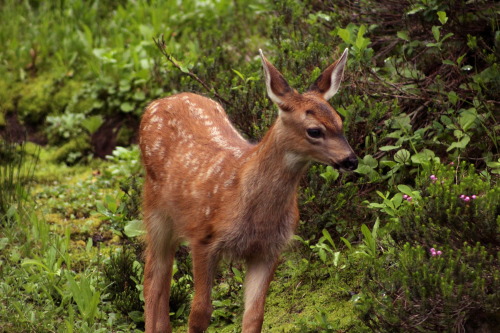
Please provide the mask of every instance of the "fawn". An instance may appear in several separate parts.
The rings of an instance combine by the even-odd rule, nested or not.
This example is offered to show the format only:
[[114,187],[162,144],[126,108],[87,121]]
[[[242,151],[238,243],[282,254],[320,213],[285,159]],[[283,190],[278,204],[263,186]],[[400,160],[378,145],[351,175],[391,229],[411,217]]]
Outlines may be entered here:
[[203,332],[208,328],[212,311],[211,290],[217,263],[222,258],[245,261],[247,269],[244,287],[244,310],[242,332],[260,332],[263,323],[265,298],[281,252],[292,236],[298,222],[297,189],[300,179],[312,160],[325,163],[344,171],[354,170],[357,166],[357,157],[343,135],[342,120],[327,101],[338,91],[348,54],[347,48],[340,58],[323,72],[306,93],[302,94],[291,88],[279,71],[260,52],[268,95],[279,108],[279,115],[260,143],[254,145],[248,142],[234,129],[222,107],[216,101],[191,93],[182,93],[154,101],[147,107],[140,126],[140,146],[146,173],[143,204],[147,246],[144,285],[146,332],[172,332],[169,317],[169,300],[174,254],[180,242],[185,240],[189,242],[192,254],[194,282],[194,297],[189,318],[189,332]]

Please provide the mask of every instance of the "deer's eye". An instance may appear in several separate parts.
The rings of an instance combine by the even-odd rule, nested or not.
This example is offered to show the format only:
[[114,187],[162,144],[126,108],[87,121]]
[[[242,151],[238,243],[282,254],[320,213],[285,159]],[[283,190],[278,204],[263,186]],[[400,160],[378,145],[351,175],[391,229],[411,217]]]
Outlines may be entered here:
[[316,139],[321,138],[323,134],[321,129],[317,128],[309,128],[311,129],[307,129],[307,135],[312,138]]

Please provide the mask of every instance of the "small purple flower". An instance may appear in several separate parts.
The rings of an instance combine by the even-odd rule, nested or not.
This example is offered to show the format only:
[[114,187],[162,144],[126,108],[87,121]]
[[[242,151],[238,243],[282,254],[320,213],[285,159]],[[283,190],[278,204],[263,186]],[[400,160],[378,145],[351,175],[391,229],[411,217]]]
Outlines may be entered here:
[[412,197],[410,196],[409,196],[405,199],[409,202],[413,201],[412,200]]
[[431,175],[430,177],[431,181],[435,182],[437,179],[438,178],[434,175]]
[[453,166],[454,164],[454,162],[453,161],[448,164]]
[[461,196],[460,194],[460,199],[464,199],[465,197],[465,196],[463,193]]
[[476,198],[477,200],[477,196],[476,195],[472,195],[471,198],[475,200]]
[[408,197],[408,195],[404,194],[403,197],[403,199],[407,199]]
[[438,251],[434,248],[432,248],[429,250],[432,257],[439,256],[442,254],[442,251],[438,250]]
[[467,202],[471,201],[470,200],[470,197],[468,196],[466,196],[463,200]]

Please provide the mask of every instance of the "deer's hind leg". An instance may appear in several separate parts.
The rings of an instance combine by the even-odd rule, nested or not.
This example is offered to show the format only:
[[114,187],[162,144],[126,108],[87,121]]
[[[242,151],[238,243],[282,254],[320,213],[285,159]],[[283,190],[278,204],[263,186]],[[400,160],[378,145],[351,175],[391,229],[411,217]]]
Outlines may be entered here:
[[191,310],[189,318],[189,333],[201,333],[206,331],[209,325],[213,308],[211,302],[211,290],[218,260],[218,255],[214,254],[206,244],[192,244],[193,274],[195,292],[191,307]]
[[147,229],[147,241],[144,283],[145,309],[146,333],[164,332],[171,333],[172,331],[169,318],[169,301],[173,264],[177,243],[173,234],[171,221],[165,216],[158,212],[144,208],[144,217]]

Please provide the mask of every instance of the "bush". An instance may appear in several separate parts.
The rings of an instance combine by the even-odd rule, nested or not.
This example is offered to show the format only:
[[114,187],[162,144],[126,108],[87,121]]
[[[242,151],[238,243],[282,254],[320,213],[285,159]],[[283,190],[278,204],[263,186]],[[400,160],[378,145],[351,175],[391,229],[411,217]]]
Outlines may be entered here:
[[384,228],[386,250],[377,258],[367,264],[367,273],[359,306],[360,317],[375,331],[454,331],[459,332],[472,331],[486,321],[491,329],[500,323],[498,312],[500,308],[500,256],[500,189],[489,179],[477,174],[474,167],[463,163],[457,167],[438,164],[432,169],[434,173],[424,172],[418,177],[416,191],[403,184],[398,187],[402,192],[384,200],[382,204],[369,204],[373,208],[381,209],[388,223]]

